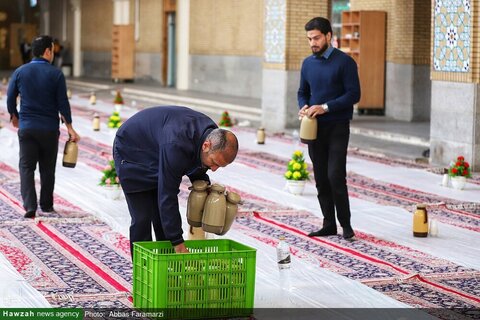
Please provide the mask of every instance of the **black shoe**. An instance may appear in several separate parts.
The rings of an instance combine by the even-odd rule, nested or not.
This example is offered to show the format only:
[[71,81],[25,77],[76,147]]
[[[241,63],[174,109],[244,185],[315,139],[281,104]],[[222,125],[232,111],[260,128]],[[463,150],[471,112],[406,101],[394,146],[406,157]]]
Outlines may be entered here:
[[51,212],[55,212],[55,211],[53,207],[52,205],[52,207],[45,209],[42,208],[42,211],[47,213]]
[[317,231],[313,232],[312,232],[308,234],[309,237],[320,236],[325,236],[336,235],[337,233],[336,229],[329,229],[323,228]]
[[352,239],[355,235],[355,234],[352,228],[344,228],[343,231],[343,238],[349,240],[347,239]]
[[36,212],[34,211],[27,211],[24,216],[26,218],[34,218],[36,214]]

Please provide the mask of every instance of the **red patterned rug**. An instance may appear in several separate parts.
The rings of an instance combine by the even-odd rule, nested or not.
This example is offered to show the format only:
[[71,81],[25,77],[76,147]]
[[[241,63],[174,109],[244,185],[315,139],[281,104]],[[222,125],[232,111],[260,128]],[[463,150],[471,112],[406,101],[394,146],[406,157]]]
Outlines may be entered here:
[[[239,209],[239,214],[233,227],[248,236],[272,246],[277,246],[279,236],[283,235],[291,246],[292,253],[299,258],[362,283],[412,307],[428,309],[431,314],[443,319],[475,318],[476,314],[471,311],[480,309],[480,272],[396,243],[380,239],[369,233],[356,232],[357,241],[344,240],[340,235],[321,238],[310,238],[305,230],[312,230],[322,224],[322,220],[309,212],[296,210],[231,187],[226,188],[231,191],[237,192],[241,195],[243,203]],[[183,203],[187,202],[189,179],[184,179],[179,197]],[[436,312],[441,308],[444,312]]]
[[[453,318],[475,318],[468,311],[480,308],[480,272],[453,263],[395,243],[379,239],[370,234],[357,232],[357,241],[346,241],[340,235],[326,238],[308,238],[303,230],[311,230],[321,225],[321,219],[306,211],[299,211],[233,188],[228,189],[239,193],[244,201],[234,227],[248,236],[275,247],[279,235],[284,235],[292,247],[293,254],[332,271],[360,282],[395,299],[414,307],[425,308],[447,308],[453,312]],[[131,306],[128,296],[131,280],[131,264],[129,258],[128,241],[68,202],[58,197],[58,212],[38,223],[31,221],[23,222],[18,183],[11,181],[13,175],[18,177],[18,172],[0,163],[0,216],[0,249],[22,275],[54,305],[63,306],[104,307]],[[376,203],[408,208],[419,202],[427,202],[429,214],[440,221],[476,232],[480,231],[479,224],[480,208],[473,203],[464,203],[396,185],[382,182],[349,172],[348,183],[351,196]],[[248,166],[282,175],[288,159],[274,156],[265,153],[242,150],[236,160]],[[85,137],[80,145],[79,161],[83,161],[94,168],[102,169],[111,153],[111,147]],[[189,183],[184,179],[179,197],[184,204],[187,200]],[[406,164],[376,157],[374,161],[397,165]],[[62,299],[58,299],[58,293],[65,293]],[[418,164],[408,164],[412,166],[428,168]]]
[[115,232],[108,226],[57,195],[55,197],[55,207],[57,212],[49,213],[42,213],[39,219],[24,219],[18,182],[10,178],[14,174],[18,175],[13,168],[0,162],[0,176],[3,180],[0,189],[0,251],[26,280],[36,289],[43,294],[49,303],[55,307],[118,308],[127,308],[132,306],[130,294],[132,279],[132,269],[128,239]]
[[[480,204],[473,202],[463,202],[414,189],[408,188],[397,184],[389,183],[369,178],[349,171],[346,178],[350,196],[375,203],[379,204],[404,208],[409,212],[413,212],[414,206],[418,203],[426,203],[428,211],[431,217],[436,219],[441,222],[470,230],[480,232]],[[280,175],[283,175],[288,159],[265,153],[249,151],[245,149],[239,152],[236,161],[250,167]]]
[[[276,246],[278,238],[283,235],[291,246],[293,254],[314,264],[362,283],[397,300],[416,308],[446,308],[456,313],[455,320],[460,316],[471,317],[471,310],[477,310],[480,306],[480,272],[395,243],[377,238],[373,235],[360,232],[355,233],[357,240],[352,242],[343,239],[340,235],[323,238],[309,238],[304,230],[313,230],[323,223],[321,219],[308,212],[295,210],[287,207],[280,208],[274,204],[269,208],[265,207],[269,201],[259,199],[243,192],[230,188],[228,189],[240,193],[245,203],[234,227],[249,236],[272,246]],[[450,319],[451,315],[443,313],[436,315],[443,319]],[[261,212],[249,210],[253,207],[262,208]]]
[[[410,213],[417,203],[426,203],[429,214],[440,222],[475,231],[480,232],[480,205],[473,202],[463,202],[443,197],[418,190],[407,188],[398,184],[388,183],[366,177],[350,171],[347,176],[347,181],[350,196],[380,204],[405,208]],[[280,175],[283,175],[288,159],[261,152],[256,152],[245,149],[241,149],[238,154],[235,161],[250,167]],[[98,170],[102,170],[108,160],[111,156],[111,146],[96,141],[85,136],[79,146],[79,162],[82,162]]]
[[[277,246],[279,236],[283,235],[291,246],[292,253],[299,258],[359,282],[410,306],[425,309],[431,314],[443,319],[476,318],[476,314],[471,311],[480,309],[480,272],[405,246],[393,242],[380,239],[371,234],[360,232],[355,233],[357,240],[352,242],[343,239],[340,235],[323,238],[309,238],[305,231],[314,229],[323,223],[321,219],[306,211],[301,211],[275,203],[257,196],[228,186],[228,190],[240,193],[243,203],[239,209],[239,214],[233,228],[250,237],[272,246]],[[189,180],[184,178],[179,195],[180,203],[187,203]]]

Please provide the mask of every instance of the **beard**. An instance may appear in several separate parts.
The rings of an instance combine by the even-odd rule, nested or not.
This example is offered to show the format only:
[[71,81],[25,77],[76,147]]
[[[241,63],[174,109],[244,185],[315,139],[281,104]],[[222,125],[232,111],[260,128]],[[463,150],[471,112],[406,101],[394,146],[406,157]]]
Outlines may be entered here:
[[320,48],[318,47],[312,47],[311,50],[312,48],[312,53],[317,57],[321,57],[324,52],[328,49],[328,44],[324,44],[324,46],[323,46],[317,51],[313,50],[316,48]]

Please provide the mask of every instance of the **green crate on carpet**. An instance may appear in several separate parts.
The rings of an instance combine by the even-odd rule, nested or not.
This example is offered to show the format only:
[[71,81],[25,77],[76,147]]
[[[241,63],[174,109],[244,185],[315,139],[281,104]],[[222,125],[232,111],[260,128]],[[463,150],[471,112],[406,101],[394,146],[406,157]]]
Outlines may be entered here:
[[133,290],[134,308],[144,311],[153,310],[157,312],[165,311],[164,317],[186,318],[236,316],[249,316],[253,311],[255,279],[256,253],[255,249],[229,239],[216,239],[212,240],[188,240],[184,243],[191,253],[177,254],[169,241],[145,242],[134,242],[133,275]]

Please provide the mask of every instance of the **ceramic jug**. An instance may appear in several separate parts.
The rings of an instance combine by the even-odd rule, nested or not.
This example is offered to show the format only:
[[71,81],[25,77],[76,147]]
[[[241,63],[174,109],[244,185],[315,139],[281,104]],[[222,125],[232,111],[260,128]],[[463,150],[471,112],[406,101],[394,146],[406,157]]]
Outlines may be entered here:
[[428,216],[425,204],[417,204],[416,210],[415,210],[413,218],[413,233],[414,237],[427,237],[428,233]]
[[94,131],[99,131],[100,129],[100,118],[97,112],[96,114],[95,112],[92,125]]
[[223,229],[220,235],[223,235],[227,233],[231,227],[237,215],[238,211],[238,205],[241,201],[240,195],[236,193],[232,192],[227,192],[227,195],[226,200],[227,198],[226,208],[225,221]]
[[94,92],[92,92],[90,97],[89,101],[91,105],[95,105],[96,103],[96,96]]
[[300,127],[300,138],[303,143],[307,143],[311,141],[316,140],[317,136],[317,120],[315,117],[313,118],[307,116],[303,116]]
[[67,141],[65,145],[63,157],[63,161],[62,162],[64,167],[74,168],[76,165],[77,160],[78,156],[78,146],[75,142],[71,141]]
[[206,239],[206,235],[204,230],[200,227],[194,227],[190,226],[188,234],[188,239],[191,240],[204,240]]
[[203,213],[202,226],[203,230],[211,233],[220,234],[222,231],[225,223],[226,207],[225,186],[218,184],[213,184],[210,189],[210,193],[207,197]]
[[187,202],[187,220],[189,224],[194,227],[202,227],[202,219],[205,202],[208,195],[207,190],[208,185],[206,181],[200,180],[195,180],[192,185],[189,189],[192,190],[189,195]]
[[257,144],[264,144],[265,142],[265,129],[262,127],[260,127],[257,131]]

